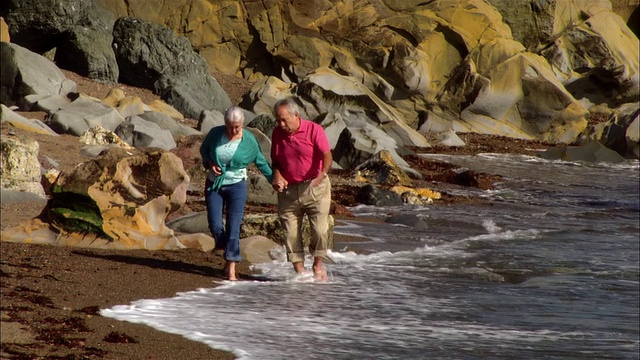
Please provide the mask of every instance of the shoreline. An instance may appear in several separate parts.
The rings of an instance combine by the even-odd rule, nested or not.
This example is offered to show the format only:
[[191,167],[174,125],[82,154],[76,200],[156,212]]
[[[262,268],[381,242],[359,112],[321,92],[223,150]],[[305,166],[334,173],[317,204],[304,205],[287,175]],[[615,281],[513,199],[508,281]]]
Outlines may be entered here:
[[[144,299],[170,298],[181,292],[196,291],[200,288],[216,288],[224,278],[222,256],[194,249],[172,250],[114,250],[3,242],[0,245],[0,270],[2,306],[0,312],[1,337],[0,346],[0,358],[13,359],[83,358],[96,357],[107,359],[231,359],[237,358],[232,352],[215,349],[204,343],[188,339],[184,336],[157,330],[150,326],[118,320],[100,315],[98,311]],[[245,260],[238,265],[239,280],[251,280],[258,273],[250,268],[252,264]],[[349,235],[334,234],[336,242],[349,242]],[[213,327],[216,319],[211,319]]]

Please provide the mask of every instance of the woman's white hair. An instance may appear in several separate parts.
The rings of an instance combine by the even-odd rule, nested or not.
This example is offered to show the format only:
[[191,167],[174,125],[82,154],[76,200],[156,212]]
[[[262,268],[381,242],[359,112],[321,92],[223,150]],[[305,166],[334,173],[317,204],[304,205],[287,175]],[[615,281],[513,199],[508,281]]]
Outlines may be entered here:
[[231,107],[227,109],[224,115],[224,120],[225,124],[233,124],[240,123],[244,124],[244,114],[243,109],[237,106],[231,106]]

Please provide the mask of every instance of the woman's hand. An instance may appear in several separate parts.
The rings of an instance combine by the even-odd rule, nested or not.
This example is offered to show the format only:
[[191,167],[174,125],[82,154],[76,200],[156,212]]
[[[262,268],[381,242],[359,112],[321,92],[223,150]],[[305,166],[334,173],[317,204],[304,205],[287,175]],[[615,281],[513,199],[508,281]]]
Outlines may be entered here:
[[212,171],[215,176],[220,176],[222,173],[221,167],[214,164],[212,164],[211,167]]

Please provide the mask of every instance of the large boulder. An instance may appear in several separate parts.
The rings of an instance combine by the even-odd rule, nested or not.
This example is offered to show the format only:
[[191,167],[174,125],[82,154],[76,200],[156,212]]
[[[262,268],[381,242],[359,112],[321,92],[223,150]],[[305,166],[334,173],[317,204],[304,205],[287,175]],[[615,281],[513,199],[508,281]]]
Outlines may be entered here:
[[0,8],[0,14],[8,24],[12,42],[13,42],[40,54],[59,46],[64,42],[65,34],[76,27],[82,27],[92,29],[98,29],[110,34],[114,19],[112,14],[101,7],[94,0],[5,0]]
[[606,122],[595,124],[585,131],[584,137],[583,141],[597,140],[608,148],[613,150],[625,157],[631,159],[640,159],[640,153],[639,141],[640,133],[639,129],[640,117],[640,102],[625,104],[611,111]]
[[69,70],[88,78],[105,83],[114,84],[118,82],[119,76],[119,70],[113,49],[111,46],[113,38],[110,32],[99,29],[76,26],[68,31],[64,37],[65,41],[60,44],[56,51],[55,60],[59,67]]
[[398,145],[395,139],[391,137],[378,127],[366,122],[352,122],[344,129],[340,135],[333,151],[333,157],[335,162],[343,169],[352,169],[356,168],[376,154],[384,151],[393,162],[401,169],[405,172],[419,178],[420,174],[411,168],[409,164],[401,157],[400,153],[405,154],[409,153],[406,149]]
[[370,158],[356,167],[355,170],[360,178],[372,183],[393,186],[400,185],[409,186],[413,183],[409,177],[395,161],[388,150],[380,150]]
[[76,90],[76,84],[67,78],[55,64],[46,58],[23,47],[12,43],[0,42],[0,61],[2,68],[0,75],[0,103],[10,106],[17,105],[23,109],[28,110],[24,97],[35,94],[40,95],[66,95]]
[[[102,239],[101,247],[151,249],[165,249],[182,247],[175,237],[173,231],[165,225],[166,216],[185,203],[189,177],[185,172],[179,159],[171,153],[157,149],[124,149],[117,147],[110,147],[97,158],[81,164],[70,173],[61,173],[52,186],[50,199],[43,213],[44,218],[62,234],[90,234],[89,238]],[[67,240],[73,236],[66,236]]]
[[55,62],[62,68],[70,70],[82,75],[102,82],[115,83],[118,79],[118,68],[111,45],[112,38],[111,33],[115,19],[112,14],[99,6],[92,0],[7,0],[0,10],[0,16],[5,16],[9,27],[13,42],[40,54],[55,49]]
[[218,82],[211,74],[207,63],[192,47],[187,38],[178,35],[168,28],[141,19],[129,17],[122,17],[115,22],[113,33],[113,43],[117,60],[120,70],[120,80],[126,83],[151,89],[164,100],[186,116],[192,118],[198,118],[203,110],[217,110],[223,112],[231,105],[231,101]]

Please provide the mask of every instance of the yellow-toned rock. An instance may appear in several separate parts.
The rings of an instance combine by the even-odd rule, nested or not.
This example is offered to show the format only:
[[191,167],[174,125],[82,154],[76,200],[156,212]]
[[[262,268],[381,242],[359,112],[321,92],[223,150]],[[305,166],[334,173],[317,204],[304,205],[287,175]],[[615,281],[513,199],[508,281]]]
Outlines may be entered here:
[[113,107],[117,106],[118,102],[126,97],[126,95],[123,90],[116,88],[112,89],[111,89],[107,95],[102,101],[103,102]]
[[129,116],[142,114],[148,107],[142,101],[139,97],[135,96],[127,96],[123,90],[116,88],[110,90],[106,97],[101,101],[104,103],[109,105],[114,108],[125,118],[129,117]]
[[191,248],[200,250],[206,252],[212,251],[215,247],[215,239],[208,235],[201,233],[195,233],[193,234],[186,234],[177,236],[179,242],[187,248]]
[[61,173],[52,185],[50,199],[43,213],[56,233],[59,245],[133,249],[147,249],[151,250],[184,248],[171,229],[165,225],[166,216],[180,207],[186,200],[186,191],[190,180],[183,167],[181,160],[173,154],[156,148],[138,149],[122,149],[118,147],[108,147],[98,158],[82,163],[69,173]]
[[10,42],[10,36],[8,28],[8,26],[5,21],[4,18],[0,17],[0,41],[5,42]]
[[396,185],[409,185],[413,182],[409,177],[398,165],[388,150],[380,150],[370,158],[358,166],[354,169],[360,173],[357,175],[356,180],[371,183],[383,184],[395,186]]
[[125,119],[131,116],[143,114],[148,108],[142,101],[139,97],[135,96],[128,96],[118,101],[115,107],[116,109]]
[[42,177],[41,181],[46,194],[50,196],[50,188],[53,183],[54,183],[61,172],[59,170],[55,169],[48,169]]
[[150,111],[152,111],[165,114],[175,119],[184,119],[184,115],[177,110],[172,106],[161,100],[157,99],[147,105]]
[[441,193],[427,188],[412,188],[404,186],[392,186],[390,190],[400,195],[406,192],[414,193],[418,196],[425,198],[437,199],[441,199],[442,196]]

